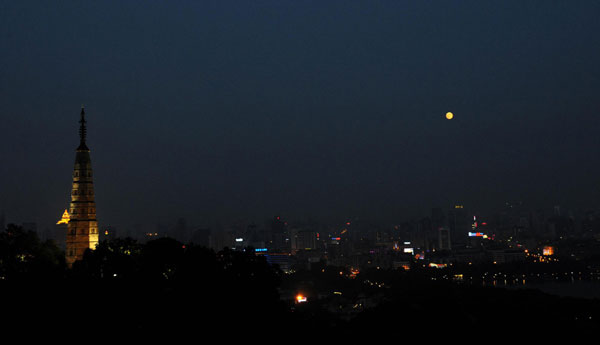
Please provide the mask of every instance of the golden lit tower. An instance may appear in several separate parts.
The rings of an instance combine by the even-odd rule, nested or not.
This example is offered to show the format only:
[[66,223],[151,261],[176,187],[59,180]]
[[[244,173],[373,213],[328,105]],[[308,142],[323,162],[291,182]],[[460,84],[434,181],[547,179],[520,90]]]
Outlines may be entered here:
[[84,110],[82,106],[79,135],[80,133],[80,144],[76,151],[76,156],[73,175],[70,209],[70,216],[66,238],[66,260],[69,267],[77,260],[82,259],[84,251],[89,248],[94,249],[98,242],[98,232],[92,175],[92,171],[90,155],[90,151],[85,142],[86,136],[86,123]]

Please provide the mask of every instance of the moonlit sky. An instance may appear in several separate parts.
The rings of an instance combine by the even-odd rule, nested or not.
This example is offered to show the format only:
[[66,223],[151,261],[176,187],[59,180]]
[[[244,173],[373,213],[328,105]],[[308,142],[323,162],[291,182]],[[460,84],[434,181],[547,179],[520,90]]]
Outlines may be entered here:
[[[560,205],[600,209],[600,3],[593,1],[191,1],[119,1],[0,1],[0,208],[9,222],[37,222],[39,227],[56,222],[69,203],[81,104],[86,110],[98,215],[101,225],[127,226],[174,222],[180,216],[197,225],[243,220],[263,221],[277,213],[288,218],[333,220],[359,216],[388,221],[428,214],[431,207],[448,207],[458,201],[474,212],[492,211],[507,201],[520,200],[532,208]],[[448,111],[455,113],[451,121],[444,119]]]

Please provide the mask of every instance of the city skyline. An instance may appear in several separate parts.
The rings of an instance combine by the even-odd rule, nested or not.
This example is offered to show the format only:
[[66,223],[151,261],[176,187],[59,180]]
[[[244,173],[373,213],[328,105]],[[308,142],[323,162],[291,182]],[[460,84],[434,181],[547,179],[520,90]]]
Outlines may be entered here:
[[445,339],[501,333],[542,336],[554,329],[576,332],[597,328],[600,318],[600,107],[600,1],[564,1],[232,0],[121,0],[57,2],[0,0],[0,293],[4,298],[0,327],[5,335],[119,336],[220,339],[292,335],[331,338],[341,342],[364,335],[374,339]]
[[[127,227],[137,224],[150,227],[184,217],[192,224],[203,225],[233,219],[261,222],[277,214],[290,218],[312,218],[325,221],[352,217],[391,220],[428,215],[432,207],[448,208],[459,202],[475,212],[492,212],[508,201],[522,201],[532,208],[598,209],[600,163],[592,158],[600,153],[597,91],[600,85],[597,3],[541,4],[464,2],[459,4],[439,2],[425,4],[349,2],[305,5],[288,2],[242,3],[149,3],[141,8],[128,3],[33,4],[2,3],[0,47],[3,51],[0,84],[3,127],[0,213],[5,212],[8,223],[37,222],[41,227],[57,222],[68,203],[77,111],[82,102],[88,111],[89,141],[94,149],[96,196],[100,224]],[[455,114],[451,121],[444,118],[449,110]]]

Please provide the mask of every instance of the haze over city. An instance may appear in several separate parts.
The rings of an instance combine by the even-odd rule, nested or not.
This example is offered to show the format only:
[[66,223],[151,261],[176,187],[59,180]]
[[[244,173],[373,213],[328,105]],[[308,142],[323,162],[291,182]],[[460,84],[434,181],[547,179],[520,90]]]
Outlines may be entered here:
[[[355,216],[392,222],[428,214],[432,208],[463,204],[478,212],[494,211],[506,202],[521,201],[533,209],[560,205],[571,210],[598,207],[600,165],[598,157],[600,58],[598,2],[504,2],[291,1],[73,2],[0,2],[0,114],[2,118],[0,186],[0,209],[11,222],[37,222],[40,227],[56,222],[68,204],[80,105],[86,107],[100,225],[127,227],[137,224],[154,227],[158,222],[171,223],[181,217],[201,227],[238,220],[262,222],[278,214],[287,218],[338,221]],[[450,110],[456,116],[450,121],[443,116]]]

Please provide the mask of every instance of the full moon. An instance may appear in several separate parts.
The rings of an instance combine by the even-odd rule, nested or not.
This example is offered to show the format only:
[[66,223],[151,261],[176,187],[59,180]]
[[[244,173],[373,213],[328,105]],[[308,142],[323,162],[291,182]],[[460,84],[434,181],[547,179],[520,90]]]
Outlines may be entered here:
[[453,115],[454,116],[452,112],[447,112],[446,114],[446,118],[449,120],[453,119]]

